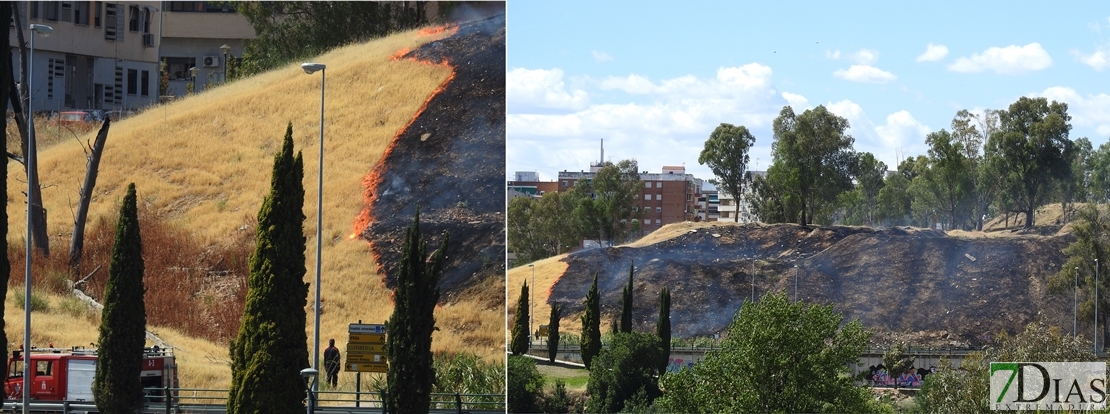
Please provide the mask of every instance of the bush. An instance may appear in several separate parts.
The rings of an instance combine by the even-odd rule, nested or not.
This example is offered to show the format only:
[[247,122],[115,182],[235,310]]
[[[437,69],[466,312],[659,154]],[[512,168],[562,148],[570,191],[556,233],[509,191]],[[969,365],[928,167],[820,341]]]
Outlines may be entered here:
[[594,367],[590,371],[588,387],[589,398],[586,411],[603,413],[620,412],[626,408],[626,402],[633,401],[635,406],[640,408],[650,406],[653,400],[661,394],[655,376],[658,368],[657,364],[661,350],[658,338],[653,334],[638,332],[614,333],[608,348],[604,349],[594,360]]
[[[47,300],[43,296],[36,294],[32,289],[31,296],[31,312],[41,311],[40,312],[49,310],[49,305]],[[15,305],[20,309],[26,309],[26,290],[14,296]]]
[[538,412],[541,408],[538,402],[540,393],[544,382],[542,375],[537,371],[535,362],[531,357],[511,355],[508,359],[507,404],[507,411],[511,413],[529,413]]

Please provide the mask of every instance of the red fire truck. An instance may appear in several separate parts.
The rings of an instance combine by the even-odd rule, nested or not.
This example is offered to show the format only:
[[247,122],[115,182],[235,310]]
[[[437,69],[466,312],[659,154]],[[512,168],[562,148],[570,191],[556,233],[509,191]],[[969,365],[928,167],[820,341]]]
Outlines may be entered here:
[[[95,374],[97,358],[96,350],[91,348],[74,347],[69,349],[61,348],[33,348],[30,353],[31,380],[30,399],[44,401],[93,402],[93,397],[91,389]],[[144,349],[141,377],[149,402],[162,402],[166,388],[178,388],[177,367],[172,349],[155,347]],[[12,351],[7,368],[7,374],[4,384],[4,393],[8,399],[22,399],[23,387],[24,363],[22,350]]]

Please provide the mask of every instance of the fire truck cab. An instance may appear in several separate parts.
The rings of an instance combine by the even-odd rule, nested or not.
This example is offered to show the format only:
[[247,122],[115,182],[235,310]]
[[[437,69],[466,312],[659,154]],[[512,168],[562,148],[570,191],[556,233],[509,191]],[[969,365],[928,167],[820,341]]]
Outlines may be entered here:
[[[30,353],[31,380],[30,391],[30,398],[34,400],[51,401],[93,402],[92,385],[95,376],[97,359],[96,349],[79,347],[67,348],[33,348]],[[148,396],[164,396],[166,387],[173,388],[178,387],[177,368],[172,349],[155,347],[143,349],[143,367],[140,375]],[[15,350],[8,362],[7,373],[4,383],[4,394],[9,399],[21,399],[23,391],[24,362],[22,350]],[[155,397],[147,402],[160,402],[164,399]]]

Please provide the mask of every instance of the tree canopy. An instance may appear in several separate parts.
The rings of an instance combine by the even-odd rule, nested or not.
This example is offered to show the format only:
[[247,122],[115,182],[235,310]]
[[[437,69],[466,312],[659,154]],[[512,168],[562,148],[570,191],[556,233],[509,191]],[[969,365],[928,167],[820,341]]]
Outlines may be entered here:
[[790,106],[785,106],[773,123],[774,139],[772,146],[773,161],[767,172],[767,180],[773,183],[775,188],[796,199],[799,207],[799,224],[806,225],[830,214],[839,195],[852,188],[852,171],[857,163],[857,157],[852,148],[854,139],[845,133],[849,126],[847,120],[830,112],[823,106],[804,111],[801,115],[796,115]]
[[643,184],[640,179],[637,162],[633,160],[622,160],[616,164],[606,163],[591,178],[576,181],[571,191],[577,203],[573,213],[575,220],[583,231],[583,235],[587,238],[597,240],[599,244],[610,243],[614,245],[624,241],[639,232],[639,215],[637,211],[638,201]]
[[[743,185],[747,182],[748,174],[749,151],[755,142],[755,138],[745,126],[736,126],[726,123],[721,123],[711,134],[699,156],[698,160],[699,164],[707,165],[717,178],[709,181],[738,199],[743,193]],[[734,222],[738,221],[738,213],[734,218]]]

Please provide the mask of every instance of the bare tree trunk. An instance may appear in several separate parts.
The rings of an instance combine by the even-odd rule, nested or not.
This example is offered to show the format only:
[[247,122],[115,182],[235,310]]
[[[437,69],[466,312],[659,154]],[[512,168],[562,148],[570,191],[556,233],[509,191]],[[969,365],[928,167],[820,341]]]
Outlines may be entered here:
[[[29,153],[28,148],[29,138],[27,126],[33,129],[33,114],[24,113],[24,110],[29,109],[30,87],[27,82],[27,73],[25,69],[29,58],[28,50],[23,31],[24,26],[20,13],[21,4],[17,4],[13,9],[13,15],[18,43],[20,47],[20,85],[17,105],[16,96],[12,96],[12,103],[21,138],[21,147],[23,151],[25,170],[27,170]],[[43,205],[40,191],[34,191],[33,198],[29,201],[32,217],[32,237],[35,248],[39,249],[44,256],[49,256],[49,241],[47,235],[47,213]],[[38,177],[38,171],[26,171],[30,187],[41,189]]]
[[80,276],[80,263],[83,251],[83,237],[89,206],[98,175],[98,168],[110,126],[110,119],[106,118],[87,154],[86,172],[83,184],[80,190],[79,201],[75,218],[69,253],[69,264],[74,276]]

